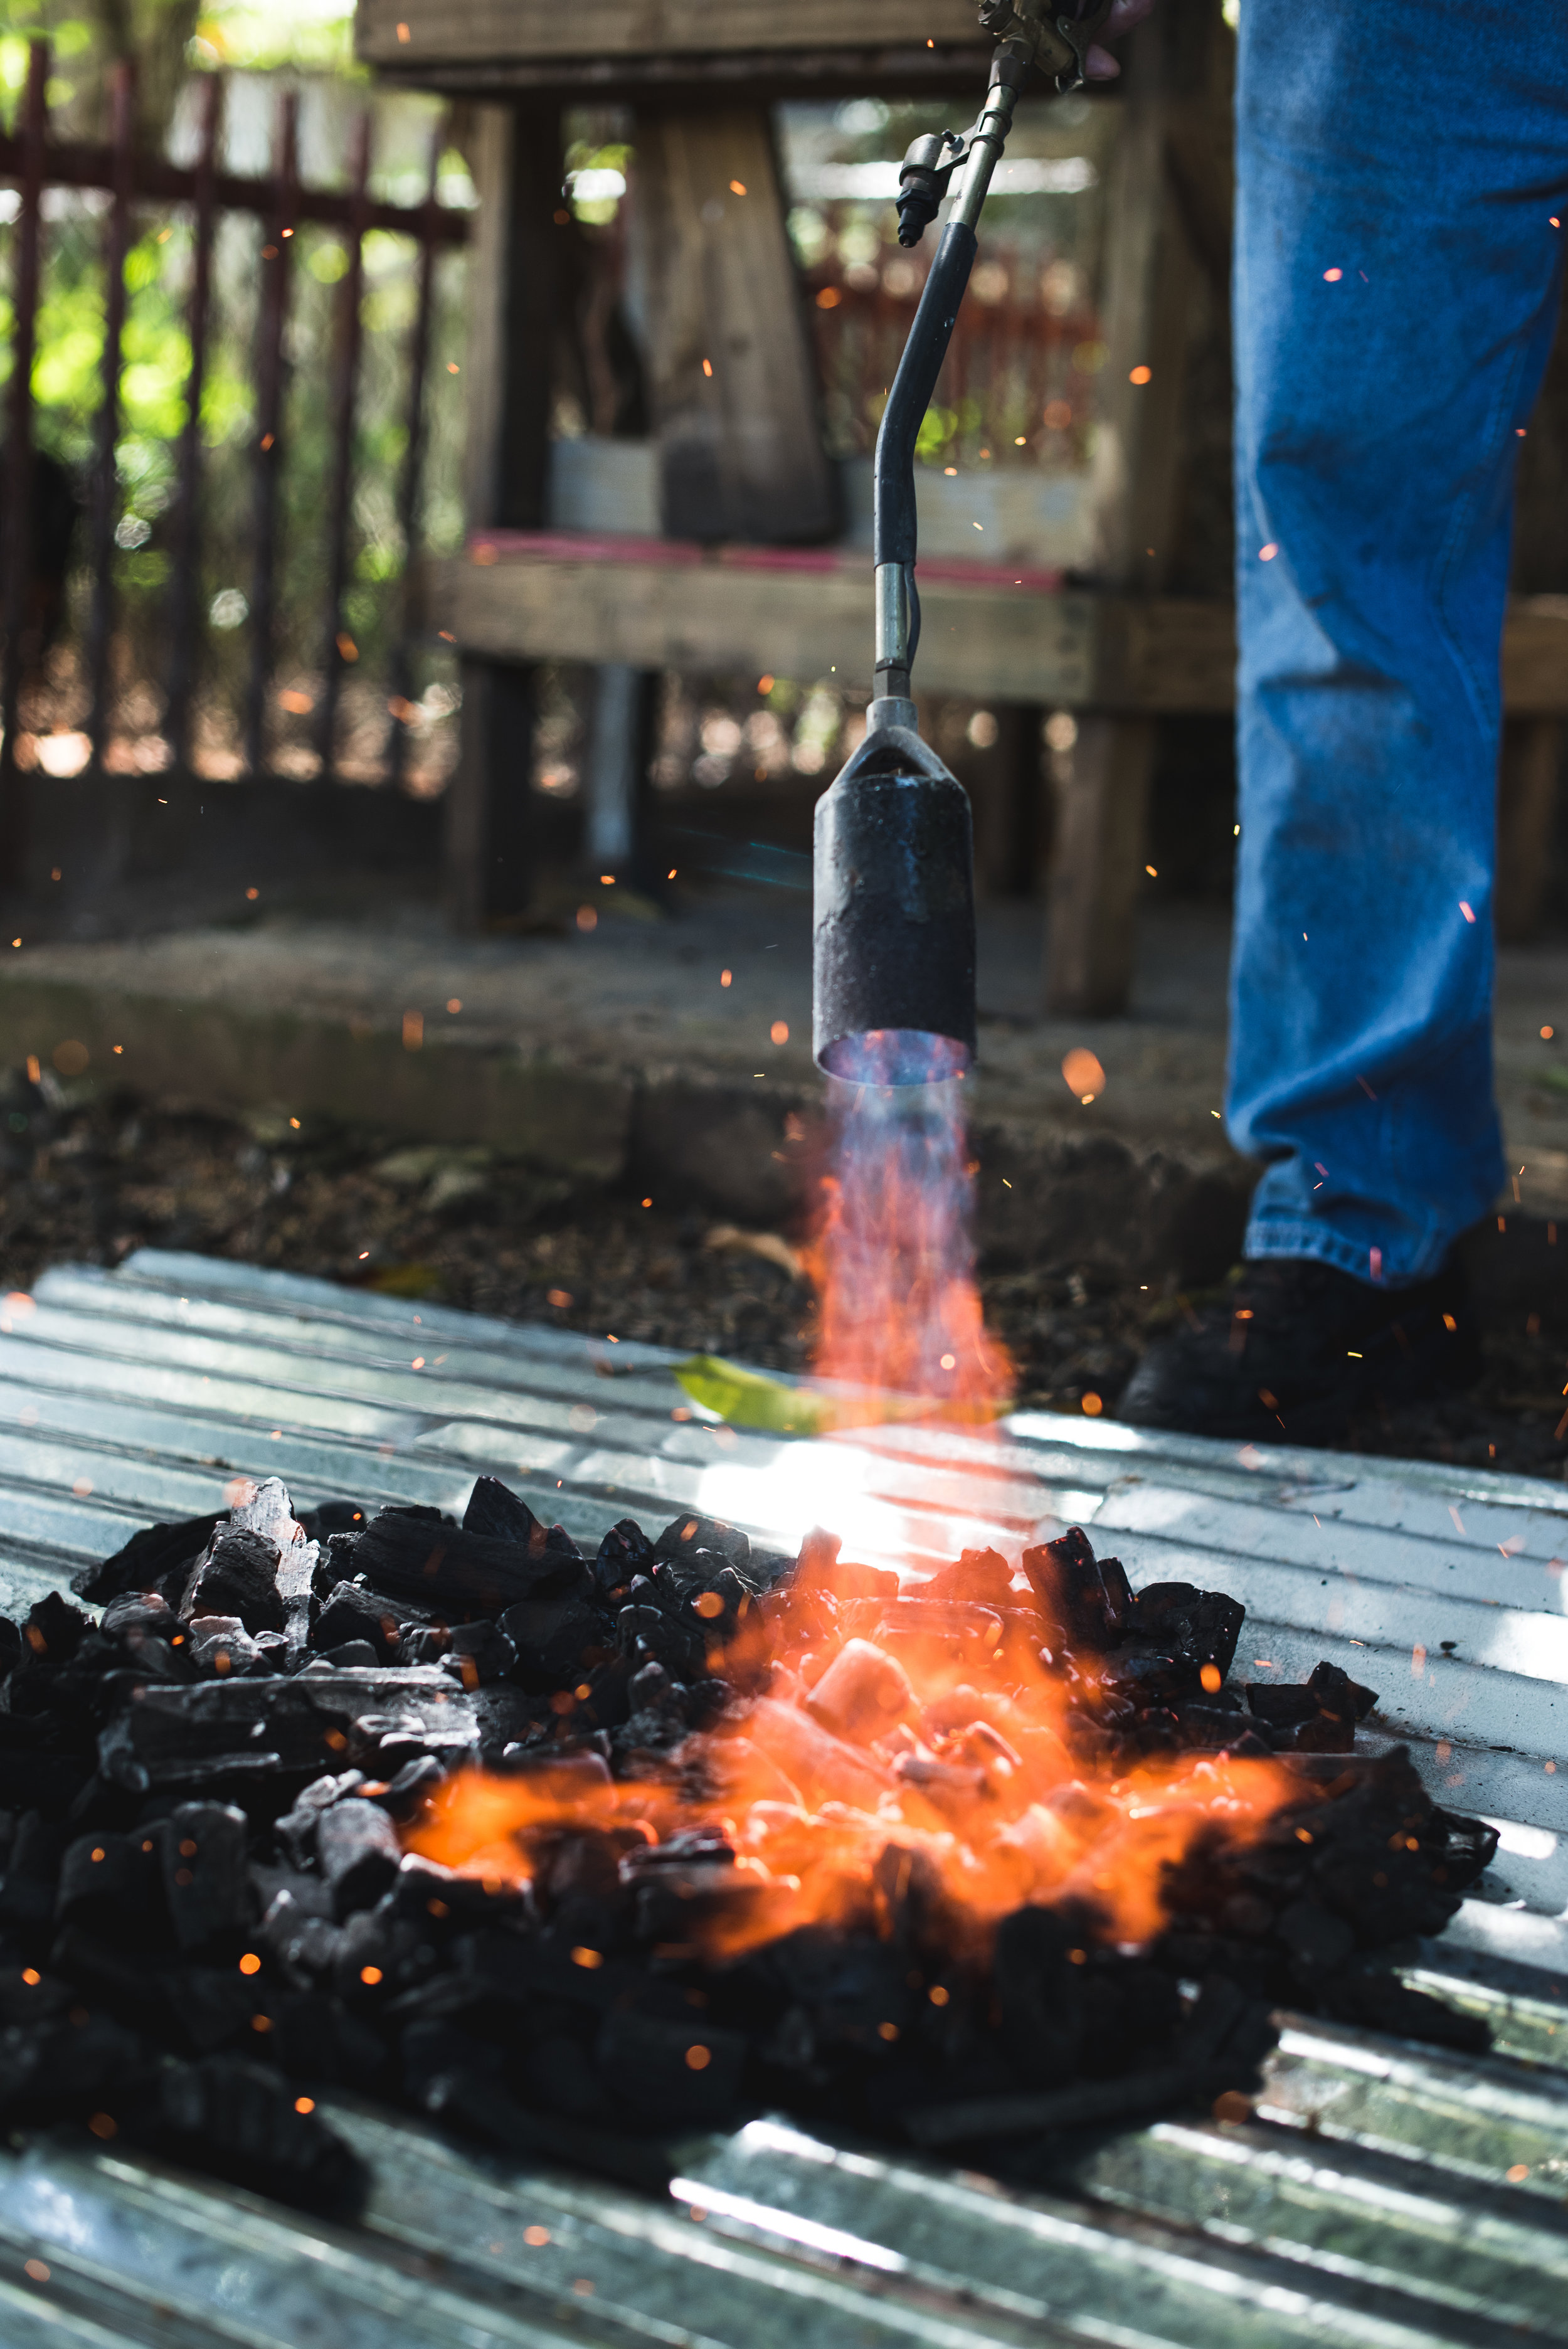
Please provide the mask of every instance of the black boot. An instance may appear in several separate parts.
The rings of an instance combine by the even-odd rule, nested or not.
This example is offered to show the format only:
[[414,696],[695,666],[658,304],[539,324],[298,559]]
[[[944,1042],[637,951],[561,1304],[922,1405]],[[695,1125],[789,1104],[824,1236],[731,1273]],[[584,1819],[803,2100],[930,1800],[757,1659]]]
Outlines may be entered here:
[[1321,1261],[1264,1258],[1246,1263],[1223,1301],[1199,1308],[1150,1347],[1123,1395],[1117,1414],[1125,1423],[1222,1437],[1323,1444],[1341,1436],[1357,1413],[1379,1402],[1391,1407],[1473,1384],[1481,1369],[1478,1330],[1463,1273],[1453,1260],[1430,1280],[1401,1288],[1373,1286]]

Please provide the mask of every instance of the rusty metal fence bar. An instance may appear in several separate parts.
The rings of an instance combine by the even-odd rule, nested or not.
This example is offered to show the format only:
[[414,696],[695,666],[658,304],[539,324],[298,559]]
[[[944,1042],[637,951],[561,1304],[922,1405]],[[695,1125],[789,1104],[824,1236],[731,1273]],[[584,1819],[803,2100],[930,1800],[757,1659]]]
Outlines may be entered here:
[[[360,375],[365,236],[375,229],[409,236],[418,246],[416,314],[408,344],[407,438],[397,503],[409,567],[417,539],[427,432],[425,378],[429,364],[436,255],[468,238],[467,213],[438,202],[438,164],[448,136],[443,123],[432,140],[427,196],[416,206],[391,203],[369,193],[374,120],[367,110],[356,127],[347,189],[309,188],[298,179],[298,95],[281,92],[272,175],[244,178],[216,168],[224,103],[223,77],[207,77],[198,111],[198,159],[189,169],[135,147],[132,68],[118,66],[110,87],[110,140],[105,145],[48,139],[49,44],[34,41],[16,129],[0,134],[0,181],[20,191],[14,244],[12,367],[5,470],[5,509],[0,585],[5,636],[0,672],[0,887],[25,885],[28,843],[27,779],[15,761],[22,684],[28,667],[33,567],[34,374],[42,266],[44,192],[50,188],[105,191],[111,199],[105,224],[105,329],[89,517],[93,585],[87,648],[92,767],[101,771],[110,730],[117,474],[127,264],[137,203],[188,205],[193,217],[192,277],[186,312],[190,347],[166,610],[169,649],[164,730],[175,770],[187,766],[200,639],[201,411],[211,322],[213,252],[221,213],[259,214],[266,229],[255,355],[254,551],[251,666],[242,729],[251,772],[263,771],[277,597],[278,492],[282,471],[291,248],[302,223],[323,224],[345,233],[349,264],[340,292],[332,391],[332,474],[324,613],[325,690],[316,735],[325,773],[332,772],[339,689],[349,654],[344,624],[354,482],[356,406]],[[406,728],[397,721],[411,688],[412,601],[405,585],[392,653],[389,781],[400,778]]]
[[205,386],[213,253],[217,224],[216,160],[223,112],[224,83],[214,74],[203,81],[200,114],[198,157],[194,173],[192,276],[187,313],[191,361],[186,390],[186,412],[179,454],[175,563],[170,599],[170,663],[164,727],[175,767],[182,768],[188,761],[191,705],[197,670],[197,587],[200,566],[201,414]]
[[88,651],[90,699],[88,729],[95,763],[101,761],[109,728],[109,659],[114,612],[113,552],[117,513],[117,452],[120,418],[120,380],[127,306],[126,269],[134,186],[135,81],[132,62],[121,58],[110,70],[112,195],[105,243],[105,314],[102,368],[103,396],[98,413],[90,506],[90,523],[94,581]]
[[276,621],[275,585],[277,514],[285,382],[284,338],[297,202],[297,96],[292,89],[281,95],[277,119],[275,201],[261,257],[263,268],[256,367],[257,421],[253,593],[251,596],[252,664],[244,727],[247,764],[253,774],[264,768],[266,701],[273,658]]
[[[421,243],[415,318],[408,376],[408,401],[403,471],[397,508],[404,544],[411,549],[416,541],[423,483],[428,423],[426,398],[434,305],[434,265],[438,244],[432,232]],[[407,564],[401,584],[398,622],[393,647],[391,717],[387,752],[389,782],[398,784],[403,775],[408,738],[403,718],[412,695],[412,651],[415,618],[411,564]],[[444,136],[444,125],[431,139],[423,215],[432,228],[439,215],[438,194],[439,165]]]
[[[363,232],[356,219],[348,234],[348,268],[338,287],[331,404],[333,460],[329,533],[328,609],[323,659],[324,686],[317,727],[317,746],[325,768],[330,770],[334,761],[340,688],[352,652],[345,632],[344,599],[348,584],[348,541],[353,481],[354,429],[362,352]],[[356,123],[350,173],[359,220],[367,196],[371,155],[371,117],[365,111]]]
[[31,381],[35,355],[41,261],[40,224],[46,162],[47,47],[33,44],[22,109],[22,127],[9,171],[20,182],[21,209],[18,220],[15,273],[12,389],[7,488],[7,542],[5,551],[5,647],[0,708],[0,885],[14,885],[23,877],[27,846],[26,802],[18,786],[15,750],[24,642],[27,627],[32,549],[31,511],[33,470]]

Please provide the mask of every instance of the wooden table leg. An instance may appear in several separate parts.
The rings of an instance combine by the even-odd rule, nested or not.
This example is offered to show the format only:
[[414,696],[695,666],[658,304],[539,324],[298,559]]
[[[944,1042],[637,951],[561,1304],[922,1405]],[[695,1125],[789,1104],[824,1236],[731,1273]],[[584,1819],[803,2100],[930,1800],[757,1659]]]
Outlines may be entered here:
[[1563,723],[1553,716],[1504,720],[1499,778],[1497,867],[1494,897],[1495,933],[1501,943],[1524,943],[1538,934],[1551,868],[1551,850],[1557,812],[1563,753]]
[[526,909],[532,879],[531,807],[536,671],[532,665],[463,660],[459,759],[447,794],[444,842],[446,909],[455,927],[473,933],[506,922]]
[[1056,838],[1051,876],[1044,976],[1045,1009],[1050,1015],[1108,1016],[1125,1011],[1131,983],[1135,942],[1134,914],[1156,741],[1154,719],[1085,717],[1078,721],[1077,740],[1069,751],[1057,753]]
[[585,769],[584,859],[592,873],[610,873],[627,883],[645,884],[656,878],[648,871],[647,801],[659,675],[629,664],[603,664],[596,672],[593,710]]
[[[481,200],[469,284],[468,438],[465,458],[465,502],[469,527],[539,528],[546,519],[552,342],[562,287],[560,113],[552,100],[480,107],[470,156]],[[464,658],[459,762],[446,801],[444,894],[449,918],[460,928],[479,929],[518,916],[527,905],[534,866],[531,776],[537,672],[531,665]]]

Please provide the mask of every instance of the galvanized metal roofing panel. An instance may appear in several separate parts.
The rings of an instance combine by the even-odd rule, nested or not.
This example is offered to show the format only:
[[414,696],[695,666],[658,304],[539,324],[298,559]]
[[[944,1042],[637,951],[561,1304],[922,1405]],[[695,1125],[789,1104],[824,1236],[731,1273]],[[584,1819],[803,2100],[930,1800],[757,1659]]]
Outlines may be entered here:
[[896,2340],[968,2349],[1029,2340],[1208,2348],[1568,2339],[1568,1797],[1557,1763],[1567,1645],[1568,1492],[1532,1480],[1279,1448],[1241,1447],[1023,1413],[990,1434],[894,1426],[810,1442],[743,1434],[690,1416],[664,1353],[377,1298],[222,1262],[143,1251],[118,1272],[63,1268],[0,1319],[0,1604],[22,1608],[150,1518],[220,1506],[232,1475],[283,1475],[301,1506],[335,1495],[460,1506],[480,1468],[509,1476],[538,1508],[593,1539],[615,1516],[703,1507],[784,1546],[815,1520],[837,1525],[860,1554],[914,1564],[1079,1520],[1122,1554],[1136,1586],[1177,1576],[1219,1583],[1247,1603],[1243,1669],[1294,1677],[1326,1653],[1381,1692],[1373,1733],[1407,1738],[1435,1791],[1501,1822],[1505,1847],[1490,1882],[1441,1941],[1412,1951],[1410,1979],[1487,2014],[1500,2052],[1478,2064],[1309,2021],[1288,2025],[1249,2123],[1171,2122],[1066,2147],[1049,2192],[1016,2194],[921,2159],[824,2145],[778,2121],[686,2147],[671,2201],[482,2160],[383,2113],[334,2106],[377,2181],[362,2226],[338,2230],[130,2158],[45,2139],[0,2160],[0,2341],[6,2349],[103,2349],[108,2343],[397,2349],[652,2343],[732,2349],[864,2349]]

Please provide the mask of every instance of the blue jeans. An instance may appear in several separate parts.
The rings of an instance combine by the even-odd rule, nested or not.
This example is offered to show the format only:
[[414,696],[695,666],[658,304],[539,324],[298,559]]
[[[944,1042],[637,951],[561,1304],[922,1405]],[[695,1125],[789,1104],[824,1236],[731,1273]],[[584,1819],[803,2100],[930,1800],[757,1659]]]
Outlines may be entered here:
[[1457,1235],[1489,1211],[1504,1176],[1491,1070],[1492,915],[1501,629],[1508,577],[1514,460],[1553,342],[1568,218],[1568,6],[1548,0],[1241,0],[1235,325],[1241,799],[1228,1113],[1233,1140],[1266,1162],[1245,1240],[1247,1257],[1315,1257],[1366,1279],[1407,1285],[1434,1272]]

